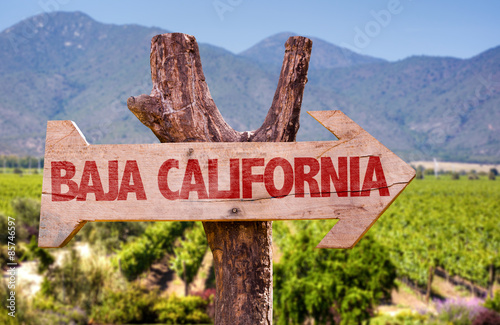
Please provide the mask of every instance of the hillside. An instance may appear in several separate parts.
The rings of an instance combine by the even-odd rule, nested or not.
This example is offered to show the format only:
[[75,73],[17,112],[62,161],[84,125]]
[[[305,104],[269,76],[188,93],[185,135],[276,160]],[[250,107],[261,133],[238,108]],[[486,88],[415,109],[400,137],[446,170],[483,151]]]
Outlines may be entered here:
[[[500,163],[500,128],[497,122],[500,118],[500,46],[466,60],[436,57],[412,57],[395,63],[360,55],[313,37],[313,47],[310,69],[303,102],[303,112],[298,140],[318,140],[333,139],[332,135],[306,114],[307,110],[341,109],[388,147],[408,160],[422,160],[435,157],[445,160]],[[42,155],[46,123],[49,119],[72,119],[79,125],[90,143],[139,143],[156,142],[155,137],[126,108],[127,97],[150,92],[149,48],[151,36],[168,31],[134,25],[116,25],[102,24],[80,12],[58,12],[29,18],[0,33],[0,139],[0,154],[21,154]],[[226,120],[237,130],[252,130],[261,124],[270,105],[278,79],[285,41],[291,33],[282,33],[268,38],[238,55],[208,44],[199,44],[205,74],[213,97]]]
[[[313,46],[309,69],[311,70],[320,69],[327,69],[352,66],[365,64],[385,62],[385,60],[380,59],[358,54],[347,49],[329,43],[318,38],[308,36],[313,42]],[[239,54],[259,63],[280,68],[283,60],[283,46],[289,37],[297,34],[289,32],[284,32],[269,37]]]

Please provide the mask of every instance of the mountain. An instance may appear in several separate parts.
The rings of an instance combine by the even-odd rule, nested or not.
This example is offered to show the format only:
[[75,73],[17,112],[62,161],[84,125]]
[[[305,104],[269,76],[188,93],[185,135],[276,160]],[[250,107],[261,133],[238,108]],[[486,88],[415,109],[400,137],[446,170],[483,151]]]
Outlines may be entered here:
[[[325,87],[315,96],[308,97],[319,104],[328,100],[332,100],[330,107],[340,107],[385,144],[397,151],[410,161],[438,157],[444,160],[489,162],[498,161],[500,156],[500,127],[498,123],[500,119],[500,46],[471,59],[461,60],[453,58],[413,57],[397,62],[337,69],[333,71],[311,72],[311,89]],[[329,92],[336,95],[320,97]]]
[[[298,140],[325,140],[335,138],[307,114],[307,110],[341,109],[385,145],[407,160],[427,159],[435,157],[445,160],[487,162],[500,162],[500,46],[466,60],[451,58],[418,56],[395,62],[359,55],[313,37],[313,48],[309,73],[304,95]],[[90,143],[155,143],[157,138],[126,109],[127,97],[151,92],[149,60],[150,41],[152,36],[168,31],[134,25],[118,25],[102,24],[80,12],[55,12],[26,19],[0,33],[0,154],[29,154],[39,156],[43,154],[46,120],[71,119],[77,123]],[[271,103],[278,80],[285,42],[290,33],[282,33],[268,38],[238,55],[208,44],[199,44],[204,72],[212,95],[227,122],[237,130],[253,130],[261,124]]]
[[[386,62],[385,60],[358,54],[350,50],[329,43],[323,40],[313,37],[308,37],[313,41],[313,45],[309,68],[310,70],[319,69],[328,69],[340,67],[346,67],[365,64]],[[240,53],[240,55],[262,64],[281,67],[283,59],[284,49],[284,45],[288,38],[297,34],[289,32],[284,32],[272,36],[265,39],[248,49]]]
[[129,94],[148,91],[149,44],[151,37],[165,31],[158,29],[128,25],[118,26],[97,23],[85,14],[59,12],[34,16],[0,33],[0,99],[0,113],[2,117],[0,121],[0,148],[1,152],[24,153],[42,155],[43,151],[46,121],[53,119],[72,119],[81,127],[90,142],[111,142],[118,138],[122,141],[138,142],[154,140],[126,110],[126,99]]

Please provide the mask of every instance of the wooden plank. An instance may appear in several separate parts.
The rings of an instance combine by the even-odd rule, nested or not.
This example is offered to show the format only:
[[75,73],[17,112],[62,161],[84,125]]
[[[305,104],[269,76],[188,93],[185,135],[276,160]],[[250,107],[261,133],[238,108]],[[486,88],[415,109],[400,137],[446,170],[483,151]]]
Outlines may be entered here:
[[414,177],[414,170],[340,111],[308,112],[338,137],[339,141],[277,143],[269,142],[235,142],[231,143],[213,142],[118,145],[89,145],[76,125],[70,121],[48,121],[39,241],[39,247],[60,247],[65,245],[86,222],[103,221],[224,221],[326,219],[340,219],[317,247],[352,248],[370,227]]

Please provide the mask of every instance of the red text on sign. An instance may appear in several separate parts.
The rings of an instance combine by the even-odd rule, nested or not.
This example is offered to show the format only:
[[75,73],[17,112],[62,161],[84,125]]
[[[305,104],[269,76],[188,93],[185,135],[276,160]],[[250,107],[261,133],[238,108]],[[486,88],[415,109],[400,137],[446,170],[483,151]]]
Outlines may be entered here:
[[[118,171],[118,161],[108,161],[108,192],[105,193],[102,184],[100,175],[95,161],[85,161],[81,178],[79,183],[72,179],[75,175],[76,169],[73,163],[66,161],[55,161],[51,162],[51,177],[52,201],[69,201],[75,199],[78,201],[87,201],[87,194],[94,193],[96,201],[128,200],[128,193],[135,193],[136,200],[147,200],[146,195],[137,163],[135,160],[126,160],[125,167],[120,181]],[[62,185],[66,185],[69,189],[64,194],[62,191]]]
[[[340,197],[348,197],[369,196],[373,190],[378,190],[379,196],[390,196],[381,162],[379,156],[369,156],[361,187],[360,162],[360,157],[338,157],[336,169],[331,157],[323,157],[319,160],[312,157],[300,157],[294,158],[293,165],[286,159],[279,157],[274,158],[265,163],[265,158],[254,158],[230,159],[229,181],[230,185],[230,190],[219,190],[219,182],[218,159],[208,159],[208,188],[198,159],[189,159],[186,165],[182,184],[169,184],[168,176],[172,169],[179,170],[179,159],[169,159],[163,163],[159,170],[158,177],[158,188],[165,198],[171,200],[186,200],[190,198],[191,193],[196,194],[197,199],[253,199],[254,186],[262,182],[270,197],[279,198],[292,195],[298,198],[307,196],[314,197],[329,197],[333,195]],[[279,188],[275,182],[275,173],[278,169],[283,175],[283,183]],[[263,173],[256,173],[253,168],[264,167]],[[177,186],[175,191],[171,189],[171,185]],[[295,192],[291,192],[295,184]]]

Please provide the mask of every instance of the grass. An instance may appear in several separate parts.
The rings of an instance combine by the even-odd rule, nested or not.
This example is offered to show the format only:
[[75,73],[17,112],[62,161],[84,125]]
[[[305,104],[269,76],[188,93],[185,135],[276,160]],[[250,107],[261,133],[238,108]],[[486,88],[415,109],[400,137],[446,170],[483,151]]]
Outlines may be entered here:
[[40,200],[42,189],[42,180],[43,178],[41,174],[24,175],[10,174],[0,174],[0,213],[10,217],[13,213],[13,210],[11,204],[12,200],[19,197],[28,197]]
[[500,180],[492,181],[483,176],[478,180],[472,180],[462,177],[458,180],[451,180],[450,175],[440,175],[439,179],[429,176],[422,180],[414,180],[387,211],[380,218],[370,231],[376,239],[391,249],[391,255],[401,277],[407,276],[421,286],[425,287],[429,265],[435,264],[443,268],[452,275],[457,275],[483,287],[487,286],[489,264],[499,265],[498,254],[500,239],[498,230],[500,217]]

